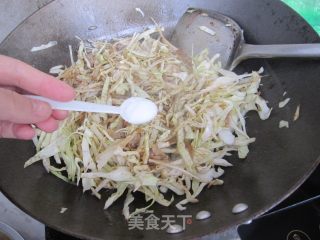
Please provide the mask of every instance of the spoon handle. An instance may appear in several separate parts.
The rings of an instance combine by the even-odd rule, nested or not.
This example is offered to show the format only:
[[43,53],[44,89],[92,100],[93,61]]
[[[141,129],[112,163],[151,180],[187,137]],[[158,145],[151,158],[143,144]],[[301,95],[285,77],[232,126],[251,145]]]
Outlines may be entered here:
[[26,97],[46,102],[54,109],[60,110],[77,111],[86,112],[105,113],[116,114],[120,114],[120,107],[112,106],[104,104],[98,104],[80,101],[76,101],[62,102],[52,100],[44,97],[31,95],[23,95],[26,96]]
[[277,58],[281,57],[288,58],[286,57],[305,58],[320,58],[320,43],[315,43],[313,44],[288,44],[266,45],[258,45],[244,44],[231,65],[235,66],[242,61],[246,59],[257,58]]

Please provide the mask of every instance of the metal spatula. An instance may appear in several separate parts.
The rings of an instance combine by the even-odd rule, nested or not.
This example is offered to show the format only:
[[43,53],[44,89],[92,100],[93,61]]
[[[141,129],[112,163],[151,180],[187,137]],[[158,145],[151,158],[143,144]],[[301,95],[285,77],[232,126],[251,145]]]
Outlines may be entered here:
[[269,45],[253,45],[245,43],[243,32],[239,25],[232,19],[216,12],[197,9],[188,9],[177,24],[171,40],[174,45],[181,49],[190,56],[195,55],[207,48],[211,57],[216,54],[220,54],[220,59],[223,67],[227,69],[233,69],[243,60],[251,58],[268,58],[291,57],[308,58],[306,57],[319,58],[320,56],[320,44],[291,44]]

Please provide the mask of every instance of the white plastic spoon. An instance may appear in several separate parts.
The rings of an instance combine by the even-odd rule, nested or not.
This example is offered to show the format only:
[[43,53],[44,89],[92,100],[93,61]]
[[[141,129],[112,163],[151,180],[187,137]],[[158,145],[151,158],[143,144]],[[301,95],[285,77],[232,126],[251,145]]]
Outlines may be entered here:
[[74,111],[91,112],[101,113],[118,114],[126,121],[132,124],[141,124],[146,123],[152,120],[157,114],[157,106],[151,101],[147,99],[138,97],[133,97],[129,98],[123,102],[120,106],[114,106],[103,104],[98,104],[80,101],[76,101],[62,102],[52,100],[41,96],[25,95],[26,97],[43,101],[48,103],[53,109],[62,110]]

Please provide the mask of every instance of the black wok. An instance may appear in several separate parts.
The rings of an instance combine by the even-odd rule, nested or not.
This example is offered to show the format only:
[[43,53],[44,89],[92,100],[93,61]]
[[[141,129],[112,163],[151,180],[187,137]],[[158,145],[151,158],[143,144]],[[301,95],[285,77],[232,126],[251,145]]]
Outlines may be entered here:
[[[250,153],[246,160],[239,160],[235,158],[230,160],[235,166],[227,170],[223,179],[226,184],[204,191],[199,198],[199,203],[191,205],[182,213],[174,207],[166,208],[157,205],[153,207],[154,214],[160,216],[166,214],[189,214],[193,216],[193,221],[184,232],[176,235],[169,235],[165,231],[153,230],[128,230],[128,225],[121,215],[122,199],[107,211],[103,211],[104,201],[100,201],[88,193],[83,194],[81,189],[66,183],[46,173],[40,163],[24,169],[24,161],[33,155],[35,151],[31,142],[0,140],[0,190],[23,210],[47,225],[65,233],[85,239],[190,239],[204,237],[210,239],[226,236],[225,232],[246,221],[260,215],[284,199],[306,179],[319,162],[320,110],[320,62],[315,60],[289,59],[278,60],[254,60],[246,61],[237,68],[238,72],[256,70],[264,65],[266,76],[263,80],[262,93],[274,108],[270,120],[260,121],[255,114],[249,114],[248,121],[249,135],[258,138],[250,147]],[[319,42],[317,35],[305,21],[294,12],[277,0],[217,0],[213,1],[195,0],[184,1],[172,0],[161,1],[151,0],[116,1],[98,0],[57,0],[37,12],[14,30],[0,46],[0,53],[20,59],[44,71],[58,64],[69,64],[68,44],[77,45],[76,35],[84,39],[130,34],[153,24],[148,17],[152,17],[158,22],[166,27],[166,33],[169,37],[178,19],[189,6],[215,10],[231,17],[243,28],[247,42],[254,44],[307,43]],[[32,47],[45,43],[51,40],[57,40],[60,45],[37,53],[29,52]],[[247,203],[249,207],[247,211],[237,215],[230,213],[233,205],[240,202]],[[206,221],[195,221],[195,214],[200,210],[210,210],[214,215]],[[286,109],[279,109],[277,105],[285,90],[292,99]],[[298,121],[291,123],[297,103],[301,105],[301,115]],[[278,124],[281,119],[290,121],[290,129],[279,129]],[[145,14],[144,18],[134,10],[141,7]],[[60,214],[61,207],[69,208],[64,214]],[[91,26],[97,26],[96,30],[89,30]]]

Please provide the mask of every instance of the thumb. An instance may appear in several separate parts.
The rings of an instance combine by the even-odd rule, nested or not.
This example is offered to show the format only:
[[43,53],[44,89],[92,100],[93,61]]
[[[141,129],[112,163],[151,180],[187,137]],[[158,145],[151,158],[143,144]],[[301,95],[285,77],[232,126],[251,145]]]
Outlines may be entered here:
[[8,138],[25,140],[29,140],[33,138],[35,134],[35,130],[29,125],[25,124],[16,124],[11,122],[1,121],[0,122],[0,138]]
[[30,99],[13,91],[1,88],[0,89],[0,120],[9,121],[9,122],[26,124],[37,123],[48,119],[52,112],[51,107],[46,103],[38,100]]

